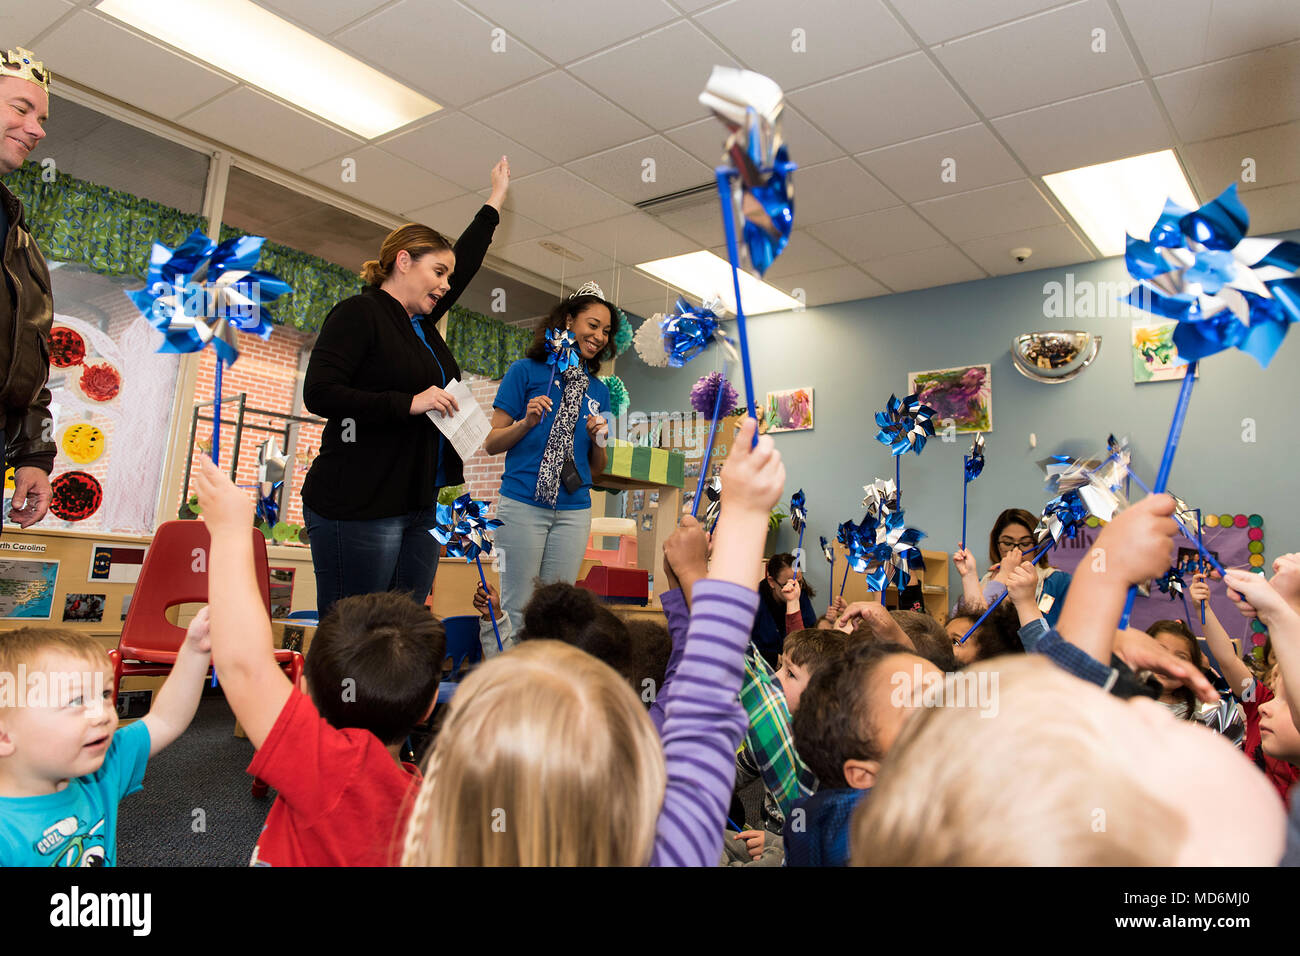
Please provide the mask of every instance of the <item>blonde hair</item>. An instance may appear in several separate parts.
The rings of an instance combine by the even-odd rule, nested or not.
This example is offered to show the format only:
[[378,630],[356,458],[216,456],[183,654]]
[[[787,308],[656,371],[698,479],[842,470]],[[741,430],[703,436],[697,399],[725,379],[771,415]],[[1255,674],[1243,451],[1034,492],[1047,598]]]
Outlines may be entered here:
[[107,663],[109,659],[106,651],[98,641],[89,635],[67,629],[26,627],[10,631],[0,631],[0,673],[16,673],[20,664],[30,669],[37,666],[44,655],[51,653],[61,653],[87,662],[98,668]]
[[532,640],[481,665],[459,686],[434,748],[407,827],[402,866],[560,866],[645,865],[649,861],[666,787],[666,770],[658,737],[636,694],[611,667],[571,645],[552,640]]
[[1125,764],[1127,743],[1097,712],[1101,691],[1080,682],[1046,659],[1013,655],[987,661],[979,668],[998,672],[994,717],[975,707],[936,707],[914,714],[885,761],[869,798],[852,820],[852,864],[872,866],[1006,866],[1173,865],[1188,828],[1181,811],[1149,795]]
[[378,259],[365,261],[359,275],[368,286],[379,286],[392,274],[398,254],[404,250],[415,260],[430,252],[453,251],[454,247],[449,239],[430,227],[418,224],[408,223],[390,232],[382,244]]

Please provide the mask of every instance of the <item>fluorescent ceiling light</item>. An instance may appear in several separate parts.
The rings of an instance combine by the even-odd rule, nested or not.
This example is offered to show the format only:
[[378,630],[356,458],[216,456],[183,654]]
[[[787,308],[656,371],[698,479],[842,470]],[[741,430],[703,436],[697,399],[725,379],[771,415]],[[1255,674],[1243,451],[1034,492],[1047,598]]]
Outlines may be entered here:
[[108,15],[332,123],[370,140],[441,109],[440,105],[247,0],[100,0],[96,8]]
[[[636,268],[686,292],[701,300],[719,297],[734,316],[736,308],[731,269],[729,262],[708,251],[698,252],[637,264]],[[746,316],[801,308],[799,301],[742,270],[739,274],[739,282]]]
[[1160,216],[1167,197],[1187,208],[1195,208],[1199,205],[1173,151],[1164,150],[1044,176],[1044,181],[1104,256],[1117,256],[1125,254],[1125,233],[1144,239]]

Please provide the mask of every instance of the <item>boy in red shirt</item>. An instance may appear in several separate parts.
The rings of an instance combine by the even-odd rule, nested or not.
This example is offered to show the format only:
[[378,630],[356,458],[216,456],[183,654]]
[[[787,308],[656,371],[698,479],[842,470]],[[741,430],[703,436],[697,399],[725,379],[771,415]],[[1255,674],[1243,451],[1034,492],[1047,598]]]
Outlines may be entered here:
[[398,749],[410,729],[432,713],[445,650],[445,629],[427,610],[402,594],[366,594],[339,601],[318,629],[303,672],[311,697],[292,685],[273,658],[270,621],[260,598],[248,528],[253,519],[253,501],[206,458],[202,463],[197,485],[203,515],[213,538],[209,566],[212,659],[230,705],[257,751],[248,771],[278,790],[250,864],[276,866],[378,866],[395,864],[400,857],[401,837],[411,798],[421,781],[416,767],[399,762]]

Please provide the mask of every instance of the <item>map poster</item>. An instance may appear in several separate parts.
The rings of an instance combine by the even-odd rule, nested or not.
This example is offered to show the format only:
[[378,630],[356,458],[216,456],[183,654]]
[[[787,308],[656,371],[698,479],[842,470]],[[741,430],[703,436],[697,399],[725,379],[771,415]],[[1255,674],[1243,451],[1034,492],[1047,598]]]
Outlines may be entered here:
[[58,573],[59,561],[48,561],[0,558],[0,619],[11,620],[50,620],[52,613]]

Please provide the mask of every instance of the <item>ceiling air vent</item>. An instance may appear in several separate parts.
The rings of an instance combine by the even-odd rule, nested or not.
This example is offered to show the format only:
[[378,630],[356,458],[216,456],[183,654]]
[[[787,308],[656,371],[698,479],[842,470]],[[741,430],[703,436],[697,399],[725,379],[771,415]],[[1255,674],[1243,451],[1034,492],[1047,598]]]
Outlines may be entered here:
[[668,214],[709,205],[716,205],[717,201],[716,185],[711,182],[635,203],[636,207],[653,216],[660,217]]

